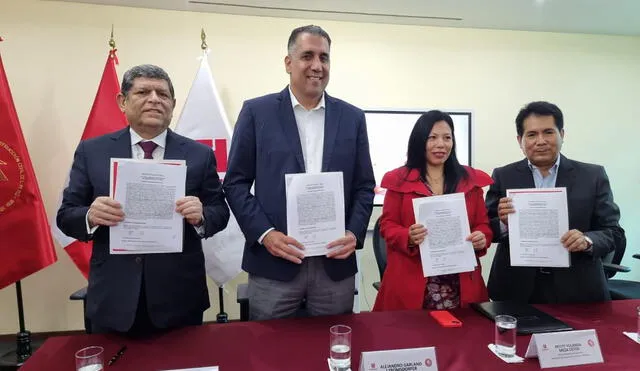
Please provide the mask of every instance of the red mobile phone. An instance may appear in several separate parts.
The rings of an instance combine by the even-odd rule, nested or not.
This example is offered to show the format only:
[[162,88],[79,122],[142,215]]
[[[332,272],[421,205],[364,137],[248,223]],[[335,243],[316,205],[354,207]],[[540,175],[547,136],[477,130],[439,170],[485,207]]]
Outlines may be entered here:
[[454,316],[448,311],[444,310],[436,310],[429,313],[441,326],[446,327],[462,327],[462,322]]

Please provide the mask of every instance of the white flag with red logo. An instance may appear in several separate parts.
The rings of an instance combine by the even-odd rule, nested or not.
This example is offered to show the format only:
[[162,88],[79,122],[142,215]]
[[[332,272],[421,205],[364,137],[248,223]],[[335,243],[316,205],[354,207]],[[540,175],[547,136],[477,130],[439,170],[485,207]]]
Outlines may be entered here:
[[[206,52],[202,58],[200,66],[188,95],[175,129],[176,133],[185,136],[212,147],[215,155],[218,173],[222,181],[226,172],[228,151],[230,144],[232,132],[224,109],[218,94],[208,63]],[[245,239],[233,214],[231,214],[228,225],[225,230],[219,232],[210,238],[202,241],[207,273],[217,285],[222,286],[240,273],[242,257]]]

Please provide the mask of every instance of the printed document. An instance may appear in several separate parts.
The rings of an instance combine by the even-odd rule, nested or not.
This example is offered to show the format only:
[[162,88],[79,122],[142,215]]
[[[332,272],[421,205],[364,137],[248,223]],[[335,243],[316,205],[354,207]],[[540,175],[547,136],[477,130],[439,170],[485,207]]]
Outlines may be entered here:
[[416,223],[421,224],[427,229],[427,235],[425,239],[420,245],[420,252],[424,276],[428,277],[440,275],[473,271],[477,265],[474,249],[471,242],[466,240],[470,233],[470,229],[468,219],[464,194],[459,193],[425,197],[413,199],[413,206]]
[[516,212],[508,215],[509,240],[511,265],[516,266],[545,267],[570,267],[570,255],[559,239],[568,231],[568,212],[566,188],[557,188],[521,189],[507,190],[506,195],[512,199],[512,203]]
[[182,160],[165,160],[161,161],[149,160],[121,159],[111,158],[110,196],[122,205],[125,216],[124,221],[115,226],[110,228],[110,254],[133,254],[166,253],[182,252],[183,228],[183,217],[175,211],[177,200],[185,196],[186,173],[186,163]]
[[301,243],[305,248],[305,256],[317,256],[326,255],[330,250],[326,248],[329,243],[345,236],[345,213],[343,176],[342,172],[326,172],[310,174],[285,174],[286,190],[287,234]]

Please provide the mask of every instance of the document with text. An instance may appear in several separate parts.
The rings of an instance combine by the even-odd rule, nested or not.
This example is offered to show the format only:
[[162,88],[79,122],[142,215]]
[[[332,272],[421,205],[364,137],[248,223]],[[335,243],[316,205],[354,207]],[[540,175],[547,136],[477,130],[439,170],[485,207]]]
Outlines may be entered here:
[[162,161],[148,160],[122,159],[115,158],[111,159],[110,196],[121,204],[125,215],[124,221],[110,228],[110,254],[135,254],[168,253],[182,252],[183,228],[183,217],[175,211],[177,200],[185,196],[186,173],[186,163],[182,160],[166,160]]
[[471,242],[466,240],[470,233],[468,218],[464,194],[459,193],[425,197],[413,199],[413,206],[416,223],[421,224],[427,229],[427,235],[425,239],[420,245],[420,250],[423,273],[425,277],[473,271],[477,265],[475,253]]
[[508,214],[508,222],[511,266],[550,267],[570,267],[570,254],[563,246],[560,239],[569,230],[567,198],[566,188],[561,188],[517,189],[507,190],[506,195],[511,198],[515,213]]
[[287,234],[301,243],[305,248],[305,256],[315,256],[326,255],[330,250],[326,248],[329,243],[345,236],[345,210],[343,176],[342,172],[326,172],[314,174],[285,174],[286,190]]

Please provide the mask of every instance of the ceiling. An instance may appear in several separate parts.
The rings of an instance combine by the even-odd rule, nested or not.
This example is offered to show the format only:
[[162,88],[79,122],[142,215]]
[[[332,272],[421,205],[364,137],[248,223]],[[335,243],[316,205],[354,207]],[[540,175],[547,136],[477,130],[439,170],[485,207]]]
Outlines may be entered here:
[[601,34],[626,35],[640,36],[640,0],[321,0],[126,0],[57,0],[62,1],[162,9],[292,18],[320,19],[359,22],[382,23],[474,28]]

